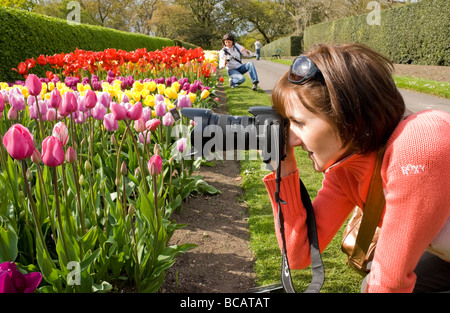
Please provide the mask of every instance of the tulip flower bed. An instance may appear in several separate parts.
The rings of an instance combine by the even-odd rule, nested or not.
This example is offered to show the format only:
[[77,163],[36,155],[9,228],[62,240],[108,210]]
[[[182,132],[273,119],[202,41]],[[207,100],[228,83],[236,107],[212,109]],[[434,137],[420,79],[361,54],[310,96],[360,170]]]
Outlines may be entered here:
[[[31,59],[25,61],[24,82],[0,83],[0,215],[0,292],[19,291],[31,292],[37,287],[37,292],[111,292],[126,286],[140,292],[156,292],[164,281],[166,270],[174,263],[176,256],[194,247],[188,243],[177,246],[168,246],[171,235],[181,226],[171,220],[171,213],[181,208],[183,200],[193,191],[213,193],[219,192],[204,182],[200,177],[191,175],[202,161],[185,158],[189,143],[190,122],[179,116],[179,108],[189,106],[209,107],[215,103],[210,97],[216,84],[214,59],[200,49],[192,50],[174,47],[149,53],[143,50],[128,53],[111,49],[96,53],[78,50],[71,54],[39,57],[38,63]],[[31,73],[35,66],[48,66],[49,62],[52,68],[43,79]],[[15,277],[29,283],[18,289]],[[24,65],[18,65],[20,73]]]

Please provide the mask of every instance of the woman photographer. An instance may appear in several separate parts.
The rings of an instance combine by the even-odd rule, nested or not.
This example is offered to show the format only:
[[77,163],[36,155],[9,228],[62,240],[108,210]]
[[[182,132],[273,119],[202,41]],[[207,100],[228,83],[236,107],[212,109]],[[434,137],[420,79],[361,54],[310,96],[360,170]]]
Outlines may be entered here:
[[[305,221],[306,213],[301,203],[299,181],[300,174],[294,154],[294,147],[300,147],[307,152],[316,171],[324,173],[322,187],[313,203],[316,219],[320,251],[324,250],[339,230],[355,207],[364,208],[379,149],[384,149],[381,165],[381,175],[385,205],[379,225],[380,230],[374,257],[369,274],[364,280],[363,292],[437,292],[450,290],[450,149],[450,114],[434,110],[423,111],[413,114],[405,114],[405,104],[392,78],[393,65],[390,61],[366,46],[354,44],[336,46],[320,45],[294,60],[290,70],[280,78],[272,93],[272,99],[275,110],[281,115],[289,119],[287,155],[281,166],[281,189],[280,198],[288,202],[282,205],[287,254],[292,269],[306,268],[310,263],[309,246]],[[277,204],[274,196],[276,188],[275,172],[263,178],[272,201],[275,220],[277,223]],[[281,247],[281,236],[276,226],[278,240]]]
[[253,84],[252,88],[255,92],[257,90],[257,86],[259,82],[257,73],[254,65],[252,62],[242,63],[242,54],[250,55],[252,53],[237,43],[236,44],[234,36],[230,34],[225,34],[222,40],[223,47],[219,53],[219,68],[223,68],[225,67],[230,78],[229,83],[230,87],[233,88],[245,82],[245,78],[243,74],[248,72]]

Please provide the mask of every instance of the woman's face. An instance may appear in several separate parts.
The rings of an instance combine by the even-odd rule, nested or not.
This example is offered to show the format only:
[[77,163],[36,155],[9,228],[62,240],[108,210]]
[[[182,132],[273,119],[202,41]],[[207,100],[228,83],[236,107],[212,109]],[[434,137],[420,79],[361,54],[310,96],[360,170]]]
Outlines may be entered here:
[[229,40],[224,40],[224,44],[227,48],[231,49],[233,45],[233,41]]
[[298,102],[286,108],[286,114],[290,122],[288,137],[288,145],[294,147],[301,146],[303,150],[307,151],[313,163],[314,169],[318,172],[323,172],[333,164],[346,157],[352,153],[348,147],[343,147],[342,142],[335,127],[322,115],[314,113],[306,109],[299,100]]

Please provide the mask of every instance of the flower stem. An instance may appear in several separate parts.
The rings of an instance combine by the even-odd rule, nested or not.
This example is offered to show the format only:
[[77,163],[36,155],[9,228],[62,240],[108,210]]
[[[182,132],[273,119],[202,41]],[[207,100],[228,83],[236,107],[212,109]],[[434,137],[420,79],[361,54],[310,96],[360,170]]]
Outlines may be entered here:
[[72,169],[74,177],[75,184],[77,193],[78,211],[80,217],[80,221],[82,230],[82,234],[83,236],[86,232],[86,228],[84,219],[84,215],[82,209],[81,199],[80,190],[78,173],[76,167],[76,162],[74,163],[72,163]]
[[60,235],[62,240],[63,247],[67,258],[69,258],[69,256],[65,239],[63,227],[62,222],[60,207],[59,200],[58,186],[57,178],[57,174],[56,167],[51,167],[53,183],[54,194],[55,204],[57,217],[59,228]]
[[[136,151],[138,161],[141,172],[141,174],[144,178],[145,172],[145,171],[140,155],[136,139],[133,135],[132,131],[129,125],[129,122],[125,120],[125,123],[130,135],[132,138]],[[144,190],[147,196],[148,192],[148,187],[145,179],[143,183],[144,185]]]
[[35,202],[34,202],[30,187],[26,176],[27,167],[26,162],[25,160],[21,160],[22,170],[25,186],[25,187],[29,200],[34,221],[35,225],[36,228],[43,247],[48,256],[49,255],[50,255],[47,248],[40,223]]

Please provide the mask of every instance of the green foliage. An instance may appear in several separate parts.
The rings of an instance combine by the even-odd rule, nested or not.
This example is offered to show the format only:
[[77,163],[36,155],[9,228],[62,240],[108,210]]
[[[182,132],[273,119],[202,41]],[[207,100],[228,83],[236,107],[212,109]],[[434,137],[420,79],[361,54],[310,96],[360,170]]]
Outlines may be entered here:
[[[101,51],[107,48],[113,48],[131,51],[141,48],[146,48],[151,51],[176,44],[171,39],[151,37],[140,34],[123,32],[112,29],[82,24],[76,25],[69,25],[66,20],[49,17],[21,10],[0,7],[0,24],[2,28],[0,38],[0,81],[11,81],[22,79],[12,68],[17,68],[19,63],[29,58],[35,58],[41,54],[48,55],[65,52],[73,52],[76,48],[84,50]],[[39,76],[44,76],[45,73],[35,72]],[[180,46],[185,44],[181,42],[176,43]]]
[[347,43],[362,43],[371,47],[397,63],[435,65],[450,65],[450,2],[446,0],[424,0],[419,2],[380,12],[380,25],[369,25],[366,15],[355,16],[319,24],[309,27],[305,30],[304,39],[305,49],[309,49],[314,45],[320,43],[332,43],[336,44]]
[[261,57],[270,57],[275,54],[277,49],[281,50],[281,56],[295,56],[299,55],[303,51],[302,42],[303,38],[300,36],[290,36],[288,37],[284,37],[270,43],[271,44],[264,45],[261,49]]

